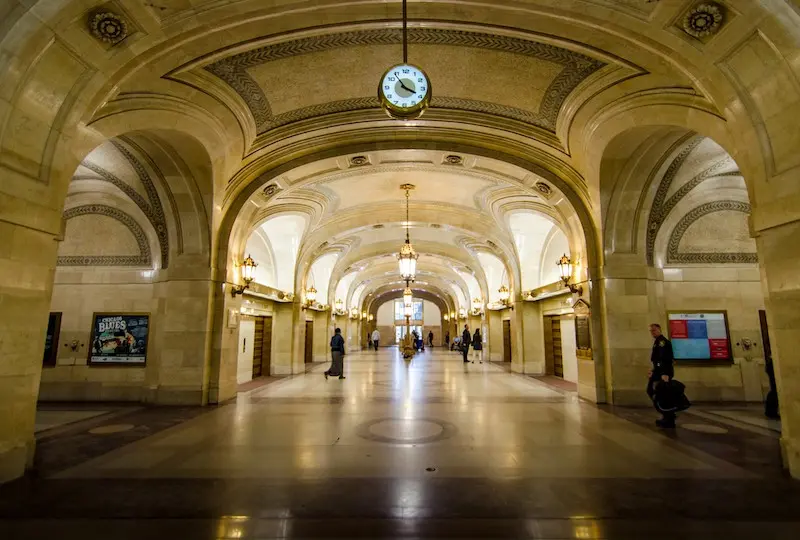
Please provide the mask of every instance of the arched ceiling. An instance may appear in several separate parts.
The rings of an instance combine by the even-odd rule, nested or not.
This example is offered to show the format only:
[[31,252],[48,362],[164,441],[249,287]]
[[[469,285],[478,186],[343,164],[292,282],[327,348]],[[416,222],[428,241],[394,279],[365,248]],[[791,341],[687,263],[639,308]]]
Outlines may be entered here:
[[[754,91],[760,77],[738,71],[750,49],[770,56],[770,70],[782,73],[795,57],[780,40],[768,40],[768,23],[789,18],[776,1],[725,0],[721,25],[706,35],[695,35],[686,22],[700,0],[677,2],[634,0],[475,0],[421,0],[410,3],[410,59],[426,69],[435,89],[432,107],[422,118],[404,123],[387,118],[376,101],[376,82],[387,66],[400,59],[400,1],[375,0],[286,0],[277,4],[260,0],[58,1],[29,0],[4,13],[0,40],[11,53],[4,83],[12,106],[3,102],[2,161],[14,174],[60,185],[92,149],[113,140],[136,140],[146,155],[165,154],[166,183],[187,177],[195,183],[187,209],[185,192],[162,204],[176,218],[189,216],[201,231],[182,235],[201,246],[228,281],[236,280],[235,266],[254,230],[273,216],[301,214],[309,223],[299,244],[292,288],[305,287],[309,270],[322,255],[337,253],[329,290],[336,291],[339,278],[358,266],[350,291],[366,283],[361,276],[376,257],[392,256],[408,226],[422,257],[449,262],[436,267],[443,277],[458,264],[474,273],[482,289],[488,286],[479,252],[500,258],[516,295],[532,282],[522,279],[525,256],[508,222],[509,213],[527,212],[549,218],[565,233],[571,253],[579,258],[603,251],[594,236],[606,221],[610,193],[601,180],[601,159],[614,159],[613,137],[629,129],[629,143],[637,143],[639,122],[646,116],[667,126],[700,127],[731,145],[731,132],[745,142],[735,159],[758,183],[765,163],[775,171],[794,166],[791,145],[764,149],[766,134],[788,131]],[[98,9],[125,20],[127,32],[119,41],[102,41],[86,23]],[[399,184],[414,182],[410,224],[406,223]],[[686,240],[696,237],[697,220],[674,224]],[[179,232],[154,226],[155,235],[180,238]],[[630,228],[629,215],[619,211],[617,228]],[[729,211],[738,212],[732,196]]]
[[[495,300],[501,282],[521,293],[520,243],[511,227],[510,214],[538,216],[552,227],[557,223],[567,230],[576,213],[554,187],[535,175],[498,161],[469,155],[419,150],[388,150],[318,161],[288,172],[255,193],[240,215],[235,234],[238,239],[263,239],[249,231],[262,231],[283,214],[307,216],[309,225],[298,251],[294,293],[299,293],[312,284],[320,291],[320,284],[309,278],[309,270],[322,258],[329,260],[336,255],[327,297],[320,301],[333,305],[338,298],[349,307],[362,302],[375,289],[386,283],[400,280],[396,256],[408,232],[419,255],[418,281],[430,281],[446,296],[453,296],[453,284],[458,288],[460,301],[448,299],[458,307],[470,308],[472,299]],[[538,239],[525,245],[525,257],[539,257],[549,231],[530,231]],[[417,187],[410,193],[409,212],[410,221],[406,222],[404,183],[412,183]],[[337,298],[338,281],[350,275],[346,293],[341,290]],[[284,236],[289,243],[290,230],[276,229],[271,234]],[[528,280],[531,288],[540,286],[537,269],[537,280]],[[583,249],[578,238],[574,251],[579,252]],[[492,276],[491,284],[487,278],[487,270]]]

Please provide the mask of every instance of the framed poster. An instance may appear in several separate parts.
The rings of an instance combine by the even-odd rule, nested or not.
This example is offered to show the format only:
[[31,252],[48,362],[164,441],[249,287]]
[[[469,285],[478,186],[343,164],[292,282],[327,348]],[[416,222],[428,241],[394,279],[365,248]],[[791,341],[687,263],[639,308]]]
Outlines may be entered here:
[[49,315],[48,325],[45,340],[45,345],[43,357],[43,366],[51,367],[56,365],[57,361],[58,346],[60,333],[60,329],[62,314],[61,312],[51,312]]
[[725,311],[668,312],[669,331],[669,337],[671,341],[675,360],[703,363],[701,361],[720,362],[733,362],[728,326],[727,315]]
[[95,313],[93,317],[92,333],[88,361],[88,365],[112,365],[145,366],[146,358],[149,329],[149,314],[141,313]]

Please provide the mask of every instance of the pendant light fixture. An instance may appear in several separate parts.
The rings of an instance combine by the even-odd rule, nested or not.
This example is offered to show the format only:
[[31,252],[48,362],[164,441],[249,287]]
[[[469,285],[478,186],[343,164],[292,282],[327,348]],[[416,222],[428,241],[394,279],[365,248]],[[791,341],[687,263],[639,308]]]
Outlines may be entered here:
[[399,268],[401,276],[405,281],[414,281],[416,273],[416,264],[419,256],[415,251],[410,240],[410,229],[409,202],[410,192],[416,188],[413,184],[402,184],[401,189],[405,191],[406,203],[406,237],[405,242],[401,248],[400,252],[397,256],[399,263]]

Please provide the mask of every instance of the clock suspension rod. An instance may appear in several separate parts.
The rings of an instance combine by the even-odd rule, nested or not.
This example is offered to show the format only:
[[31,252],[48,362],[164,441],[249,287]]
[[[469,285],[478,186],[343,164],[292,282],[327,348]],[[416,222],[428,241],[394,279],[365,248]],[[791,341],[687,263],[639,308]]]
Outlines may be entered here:
[[407,29],[407,0],[402,0],[403,18],[403,60],[404,64],[408,64],[408,52]]

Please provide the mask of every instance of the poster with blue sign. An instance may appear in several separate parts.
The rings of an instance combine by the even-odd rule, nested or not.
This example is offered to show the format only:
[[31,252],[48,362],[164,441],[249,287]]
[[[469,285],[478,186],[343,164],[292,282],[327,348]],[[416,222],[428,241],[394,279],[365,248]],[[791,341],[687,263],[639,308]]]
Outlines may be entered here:
[[686,313],[672,312],[668,314],[669,324],[669,337],[672,343],[675,360],[705,361],[732,361],[726,314],[725,312],[708,312]]
[[88,361],[89,365],[124,365],[141,366],[145,365],[149,330],[149,314],[127,314],[106,313],[94,315],[90,351]]

